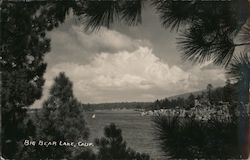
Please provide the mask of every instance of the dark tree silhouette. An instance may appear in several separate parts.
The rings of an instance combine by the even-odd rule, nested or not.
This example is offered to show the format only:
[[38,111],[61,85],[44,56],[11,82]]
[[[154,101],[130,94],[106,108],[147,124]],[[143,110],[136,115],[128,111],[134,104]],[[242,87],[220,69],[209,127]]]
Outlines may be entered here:
[[[38,128],[37,139],[45,141],[56,141],[58,144],[60,141],[67,142],[76,142],[85,140],[88,138],[89,132],[85,122],[83,112],[81,107],[81,103],[79,103],[73,94],[72,86],[72,82],[66,77],[64,73],[60,73],[58,77],[55,78],[55,82],[50,91],[50,95],[47,101],[44,102],[42,110],[37,119]],[[52,146],[46,147],[42,146],[37,148],[36,154],[36,158],[43,159],[49,158],[53,159],[72,158],[72,148],[77,149],[73,147],[61,146]]]
[[2,90],[1,94],[2,98],[1,105],[2,103],[2,133],[1,137],[2,141],[2,152],[4,157],[13,158],[13,157],[17,150],[17,142],[21,139],[25,137],[24,124],[24,120],[26,112],[24,108],[32,104],[37,99],[41,97],[43,82],[44,84],[43,74],[46,68],[46,65],[43,61],[43,55],[50,50],[49,41],[43,34],[44,28],[37,32],[36,27],[39,29],[38,21],[31,17],[36,11],[37,7],[30,7],[26,4],[21,3],[19,4],[3,2],[1,5],[1,32],[2,30],[1,39],[1,59],[2,85]]
[[[152,3],[160,15],[161,19],[163,25],[170,28],[175,29],[183,28],[181,36],[179,39],[179,45],[184,58],[192,61],[201,63],[207,60],[213,60],[216,64],[220,64],[227,65],[230,61],[233,55],[235,48],[243,45],[248,46],[250,43],[244,39],[245,41],[241,43],[235,43],[234,40],[238,34],[242,27],[246,22],[249,17],[249,1],[247,0],[225,1],[207,2],[197,0],[189,1],[166,1],[156,0]],[[249,31],[248,33],[244,32],[249,35]]]
[[117,128],[115,124],[112,123],[104,128],[104,135],[106,136],[100,139],[96,139],[95,142],[99,149],[99,151],[97,155],[97,159],[102,160],[108,160],[106,159],[113,160],[117,160],[121,159],[126,160],[148,160],[150,159],[149,155],[148,155],[144,153],[141,154],[141,153],[136,152],[130,148],[128,148],[125,141],[123,140],[122,133],[121,129]]
[[[240,107],[240,124],[241,124],[239,128],[240,136],[239,141],[240,139],[240,144],[243,149],[246,147],[244,146],[248,146],[248,150],[245,151],[249,153],[249,139],[247,140],[245,140],[244,136],[249,136],[250,132],[250,128],[249,121],[244,118],[244,116],[246,113],[246,107],[250,107],[245,105],[247,104],[249,105],[249,95],[250,75],[250,59],[248,54],[247,53],[243,53],[239,55],[241,56],[235,56],[232,61],[229,67],[228,72],[229,76],[234,79],[238,81],[238,99],[240,103],[239,105]],[[245,143],[248,142],[248,144]]]
[[75,9],[77,15],[79,15],[85,27],[85,30],[89,30],[91,31],[98,30],[101,26],[110,27],[112,23],[117,22],[124,22],[129,25],[136,25],[141,23],[141,10],[143,6],[143,0],[134,0],[132,1],[84,1],[86,2],[81,4],[83,5],[77,9]]
[[235,94],[235,90],[233,84],[230,83],[232,82],[228,79],[226,82],[226,84],[223,88],[223,98],[225,102],[229,102],[231,105],[235,99],[237,99],[235,96],[234,98]]
[[239,85],[239,100],[245,104],[247,104],[249,101],[249,93],[250,75],[250,58],[248,54],[247,53],[243,53],[239,55],[241,56],[235,56],[229,66],[227,74],[234,80],[238,81]]
[[208,84],[207,87],[207,96],[210,103],[212,103],[212,91],[213,87],[212,84]]
[[[248,153],[246,153],[244,148],[242,148],[238,138],[240,135],[238,129],[241,124],[237,120],[233,121],[220,121],[216,119],[207,122],[203,122],[188,118],[182,119],[178,117],[173,117],[159,116],[154,118],[155,128],[157,132],[156,136],[160,144],[162,149],[168,157],[169,156],[175,159],[193,159],[197,158],[214,159],[237,159],[241,158],[245,159],[248,158]],[[247,127],[249,124],[249,118],[245,117],[246,122],[243,127]],[[246,137],[243,137],[246,144],[247,142]]]
[[1,66],[1,77],[2,81],[1,100],[2,130],[1,135],[2,149],[2,153],[5,158],[14,158],[14,156],[17,152],[18,148],[18,143],[27,136],[25,129],[26,108],[30,106],[35,100],[40,98],[42,94],[42,89],[44,82],[43,75],[46,69],[46,64],[43,60],[44,56],[50,49],[50,39],[46,37],[46,32],[51,30],[56,27],[61,23],[63,23],[66,15],[72,3],[68,3],[36,2],[15,2],[3,1],[1,5],[1,56],[0,60]]
[[195,96],[192,94],[190,94],[186,101],[187,101],[186,107],[187,109],[191,108],[195,106]]

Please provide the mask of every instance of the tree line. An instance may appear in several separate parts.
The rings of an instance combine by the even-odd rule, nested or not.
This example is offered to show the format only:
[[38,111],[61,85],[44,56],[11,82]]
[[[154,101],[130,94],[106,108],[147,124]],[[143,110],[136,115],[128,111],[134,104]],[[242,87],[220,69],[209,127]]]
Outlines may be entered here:
[[239,91],[237,87],[239,85],[236,83],[234,84],[229,81],[231,80],[227,80],[225,86],[221,87],[217,87],[215,88],[210,84],[207,85],[207,89],[195,94],[195,95],[191,93],[187,98],[183,97],[174,98],[172,99],[166,98],[159,100],[158,99],[152,104],[151,108],[152,110],[167,109],[173,109],[178,108],[189,109],[195,107],[195,102],[196,100],[200,102],[202,105],[202,102],[205,106],[218,105],[224,102],[225,103],[229,103],[227,104],[232,105],[238,103],[239,99]]

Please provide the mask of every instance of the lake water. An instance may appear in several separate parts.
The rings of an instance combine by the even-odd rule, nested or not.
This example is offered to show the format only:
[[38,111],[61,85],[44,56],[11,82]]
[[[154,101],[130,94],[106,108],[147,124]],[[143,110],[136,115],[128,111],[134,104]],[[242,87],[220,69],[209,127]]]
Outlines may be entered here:
[[[104,136],[104,128],[105,126],[110,124],[111,123],[115,123],[117,127],[121,128],[122,130],[122,135],[128,146],[136,151],[141,152],[147,153],[154,159],[163,159],[163,153],[161,152],[157,142],[155,139],[153,125],[150,117],[145,117],[147,116],[142,117],[139,112],[131,110],[122,110],[118,111],[108,110],[99,110],[101,111],[87,112],[86,119],[88,126],[90,130],[90,136],[89,141],[93,143],[95,138],[99,138]],[[91,118],[93,114],[95,114],[96,118]]]

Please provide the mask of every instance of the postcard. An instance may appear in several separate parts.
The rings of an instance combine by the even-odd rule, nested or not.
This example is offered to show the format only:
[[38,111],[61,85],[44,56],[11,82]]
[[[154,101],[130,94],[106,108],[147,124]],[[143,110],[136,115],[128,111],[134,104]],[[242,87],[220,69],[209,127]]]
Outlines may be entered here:
[[58,1],[16,0],[2,0],[0,4],[1,66],[1,160],[155,160],[178,159],[250,159],[250,101],[250,0],[62,0]]

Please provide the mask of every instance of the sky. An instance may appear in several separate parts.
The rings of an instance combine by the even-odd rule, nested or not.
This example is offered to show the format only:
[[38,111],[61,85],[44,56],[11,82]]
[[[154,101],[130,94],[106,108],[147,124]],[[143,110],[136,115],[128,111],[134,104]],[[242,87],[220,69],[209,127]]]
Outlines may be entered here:
[[160,24],[159,17],[151,8],[144,6],[142,14],[142,24],[138,26],[129,26],[122,24],[114,24],[108,29],[102,26],[98,32],[88,33],[84,32],[84,26],[78,19],[71,14],[67,17],[66,21],[58,28],[48,33],[48,35],[51,39],[51,51],[44,57],[48,65],[44,77],[46,81],[44,87],[42,99],[35,102],[34,107],[41,107],[42,102],[47,99],[49,90],[59,72],[64,72],[69,77],[73,84],[74,95],[83,103],[129,102],[139,101],[147,102],[179,94],[205,89],[210,82],[214,87],[225,85],[225,71],[220,67],[216,67],[210,61],[200,65],[185,61],[181,58],[181,52],[178,48],[176,39],[179,34],[175,31],[171,31],[165,28]]

